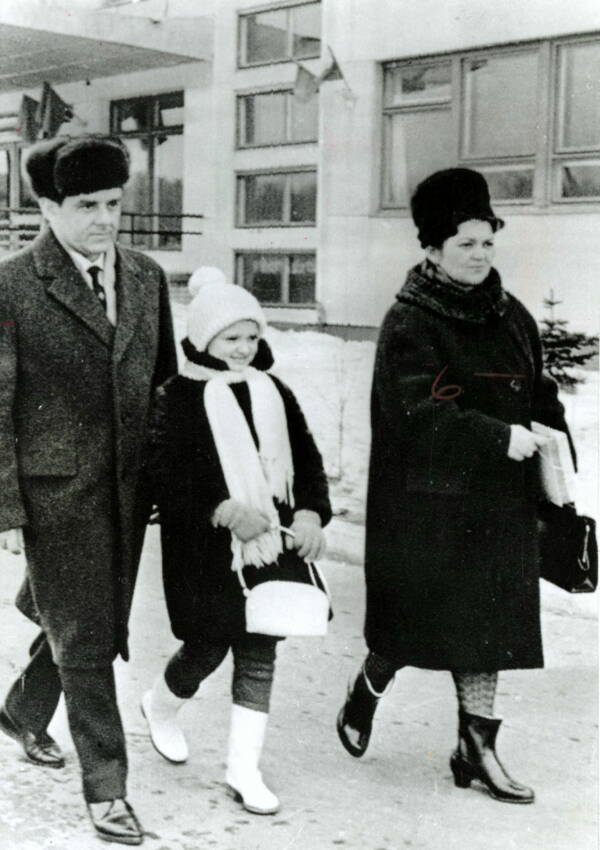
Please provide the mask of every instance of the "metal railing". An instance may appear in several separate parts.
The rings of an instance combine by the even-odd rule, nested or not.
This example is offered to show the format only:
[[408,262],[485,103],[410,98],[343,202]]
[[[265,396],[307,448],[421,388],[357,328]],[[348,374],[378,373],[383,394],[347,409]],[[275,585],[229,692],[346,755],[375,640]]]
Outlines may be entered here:
[[[202,236],[202,231],[197,227],[204,216],[200,214],[150,214],[124,211],[121,216],[121,224],[119,234],[119,241],[126,245],[148,250],[175,250],[181,248],[182,236]],[[38,234],[41,224],[41,215],[38,207],[0,207],[0,252],[13,252],[29,243]]]

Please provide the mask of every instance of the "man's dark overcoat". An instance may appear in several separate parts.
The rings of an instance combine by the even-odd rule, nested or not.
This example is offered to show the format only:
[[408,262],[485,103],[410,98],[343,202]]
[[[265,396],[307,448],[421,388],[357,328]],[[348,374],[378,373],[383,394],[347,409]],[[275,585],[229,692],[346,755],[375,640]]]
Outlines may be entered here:
[[469,672],[541,666],[543,662],[539,618],[539,580],[535,507],[538,491],[533,459],[517,462],[507,457],[511,423],[530,427],[532,419],[566,431],[555,382],[542,375],[542,351],[535,321],[519,301],[502,290],[496,272],[473,296],[429,281],[416,267],[383,322],[377,350],[372,393],[372,444],[368,493],[366,559],[367,607],[365,635],[369,648],[401,665]]
[[100,303],[50,230],[45,231],[29,246],[0,264],[0,529],[24,526],[27,572],[16,605],[44,629],[56,662],[64,666],[88,667],[110,663],[119,652],[127,658],[127,623],[149,507],[142,478],[142,452],[151,401],[155,387],[177,370],[166,279],[158,264],[143,255],[118,246],[116,252],[117,327],[111,326]]

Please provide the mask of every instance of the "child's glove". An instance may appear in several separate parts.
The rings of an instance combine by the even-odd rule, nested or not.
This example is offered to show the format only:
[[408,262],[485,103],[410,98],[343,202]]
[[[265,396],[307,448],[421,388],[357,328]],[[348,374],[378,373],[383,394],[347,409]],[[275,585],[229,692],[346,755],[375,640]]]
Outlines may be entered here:
[[233,499],[227,499],[220,503],[212,516],[212,523],[215,527],[220,526],[228,528],[239,539],[243,542],[247,542],[259,536],[270,528],[270,521],[264,514]]
[[286,538],[286,545],[288,549],[294,548],[298,550],[298,555],[306,560],[311,561],[317,560],[324,555],[326,544],[325,537],[321,528],[321,521],[318,513],[308,510],[300,510],[294,513],[294,519],[290,527],[295,536]]

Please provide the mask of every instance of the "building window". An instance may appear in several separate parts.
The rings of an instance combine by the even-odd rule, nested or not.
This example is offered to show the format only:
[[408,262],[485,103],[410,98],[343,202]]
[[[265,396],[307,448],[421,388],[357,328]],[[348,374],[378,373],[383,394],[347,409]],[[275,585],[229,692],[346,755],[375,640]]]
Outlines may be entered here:
[[271,172],[243,174],[237,176],[237,225],[250,227],[314,225],[316,220],[317,175],[315,170],[301,170],[290,172]]
[[123,191],[122,241],[139,247],[167,249],[180,248],[181,242],[183,199],[183,91],[117,101],[111,104],[111,131],[121,137],[130,153],[130,180]]
[[236,254],[236,275],[237,283],[250,290],[260,302],[267,305],[284,306],[302,306],[313,305],[315,301],[316,257],[315,252],[287,253],[253,252],[245,252]]
[[[600,37],[553,41],[393,63],[384,65],[383,163],[382,208],[408,208],[410,197],[418,182],[435,170],[458,165],[475,168],[486,176],[494,202],[543,206],[553,203],[600,200]],[[552,93],[548,96],[545,85],[552,80]]]
[[295,60],[314,58],[320,56],[321,42],[320,38],[321,26],[321,2],[310,2],[273,8],[246,14],[241,14],[239,18],[239,66],[243,67]]
[[306,102],[299,102],[293,95],[293,91],[290,89],[237,95],[237,147],[253,147],[318,141],[318,93]]

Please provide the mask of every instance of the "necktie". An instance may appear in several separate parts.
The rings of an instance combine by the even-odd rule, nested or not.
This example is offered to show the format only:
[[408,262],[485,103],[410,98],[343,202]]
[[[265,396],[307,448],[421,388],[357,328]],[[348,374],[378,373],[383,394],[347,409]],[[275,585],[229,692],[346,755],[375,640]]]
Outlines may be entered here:
[[106,311],[106,297],[104,288],[99,279],[99,275],[102,270],[99,266],[91,266],[87,270],[91,278],[93,290]]

